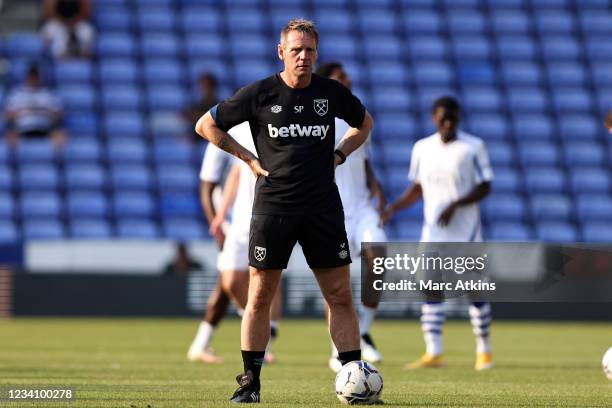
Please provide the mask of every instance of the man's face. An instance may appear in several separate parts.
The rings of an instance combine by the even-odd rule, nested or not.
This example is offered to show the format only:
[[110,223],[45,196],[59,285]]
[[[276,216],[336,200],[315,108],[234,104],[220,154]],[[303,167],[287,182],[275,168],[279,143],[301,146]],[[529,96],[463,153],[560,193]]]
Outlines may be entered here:
[[446,107],[438,107],[435,111],[432,118],[434,124],[438,130],[444,142],[453,139],[455,136],[459,122],[459,112],[455,110],[444,108]]
[[352,80],[346,71],[342,68],[338,68],[334,70],[333,71],[329,77],[330,78],[336,80],[341,83],[346,87],[351,90],[352,84]]
[[299,77],[310,76],[317,59],[317,50],[315,36],[306,33],[295,31],[289,31],[285,39],[284,44],[279,44],[278,49],[278,56],[284,63],[284,68],[287,73]]
[[41,83],[40,79],[40,75],[37,73],[29,73],[26,78],[26,84],[31,87],[39,87]]

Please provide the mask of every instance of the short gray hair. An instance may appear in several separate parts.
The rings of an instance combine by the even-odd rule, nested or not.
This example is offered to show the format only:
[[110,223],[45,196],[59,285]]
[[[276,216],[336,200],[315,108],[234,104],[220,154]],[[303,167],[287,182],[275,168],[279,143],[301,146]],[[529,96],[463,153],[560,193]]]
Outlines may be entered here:
[[312,21],[300,18],[290,20],[287,24],[281,31],[280,36],[280,41],[282,45],[290,31],[297,31],[302,33],[306,33],[314,36],[317,47],[319,43],[319,35],[315,25]]

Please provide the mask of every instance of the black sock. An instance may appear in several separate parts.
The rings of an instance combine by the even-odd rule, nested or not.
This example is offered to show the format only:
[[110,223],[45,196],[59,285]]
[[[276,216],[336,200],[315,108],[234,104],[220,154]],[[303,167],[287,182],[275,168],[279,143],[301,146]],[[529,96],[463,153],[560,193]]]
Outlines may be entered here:
[[361,359],[361,351],[362,350],[358,349],[356,350],[343,352],[339,352],[338,354],[338,358],[342,364],[343,365],[347,364],[349,362],[359,360]]
[[276,339],[278,335],[278,331],[277,327],[272,327],[271,325],[270,332],[270,336],[271,340],[276,340]]
[[242,355],[245,374],[249,370],[252,372],[254,381],[253,383],[258,389],[260,386],[260,374],[264,358],[265,351],[247,351],[241,350]]

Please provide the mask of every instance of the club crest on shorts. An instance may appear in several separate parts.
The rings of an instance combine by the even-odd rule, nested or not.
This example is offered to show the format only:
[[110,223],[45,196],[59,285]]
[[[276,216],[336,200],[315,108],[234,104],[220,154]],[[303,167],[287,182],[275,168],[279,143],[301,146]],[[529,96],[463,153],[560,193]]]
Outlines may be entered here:
[[257,261],[261,261],[265,259],[266,255],[266,248],[258,246],[255,246],[254,251],[254,256]]
[[314,99],[313,102],[314,111],[320,116],[324,116],[328,111],[328,100],[326,99]]
[[341,250],[338,254],[339,258],[342,259],[346,259],[348,256],[348,251],[344,248],[346,247],[346,243],[341,243],[340,246]]

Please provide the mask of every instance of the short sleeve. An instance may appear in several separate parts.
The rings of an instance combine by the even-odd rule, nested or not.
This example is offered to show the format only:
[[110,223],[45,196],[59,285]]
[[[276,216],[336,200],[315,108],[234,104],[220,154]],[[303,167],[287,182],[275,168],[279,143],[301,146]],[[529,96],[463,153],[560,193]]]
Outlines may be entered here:
[[365,115],[365,108],[361,102],[356,96],[352,94],[350,90],[342,85],[338,84],[338,87],[340,96],[338,104],[338,111],[336,116],[344,120],[347,124],[353,128],[359,127],[363,122]]
[[420,159],[419,148],[418,143],[413,146],[411,155],[410,166],[409,170],[408,177],[412,182],[416,183],[420,183]]
[[217,183],[221,181],[226,164],[230,157],[228,154],[210,142],[206,148],[200,172],[200,180],[203,181],[213,182]]
[[233,127],[243,122],[248,121],[253,117],[255,110],[255,88],[254,84],[241,89],[228,99],[213,107],[210,111],[217,126],[222,130],[227,131]]
[[493,173],[492,169],[486,148],[484,142],[478,144],[474,158],[474,163],[475,179],[477,184],[485,182],[489,182],[493,180]]

